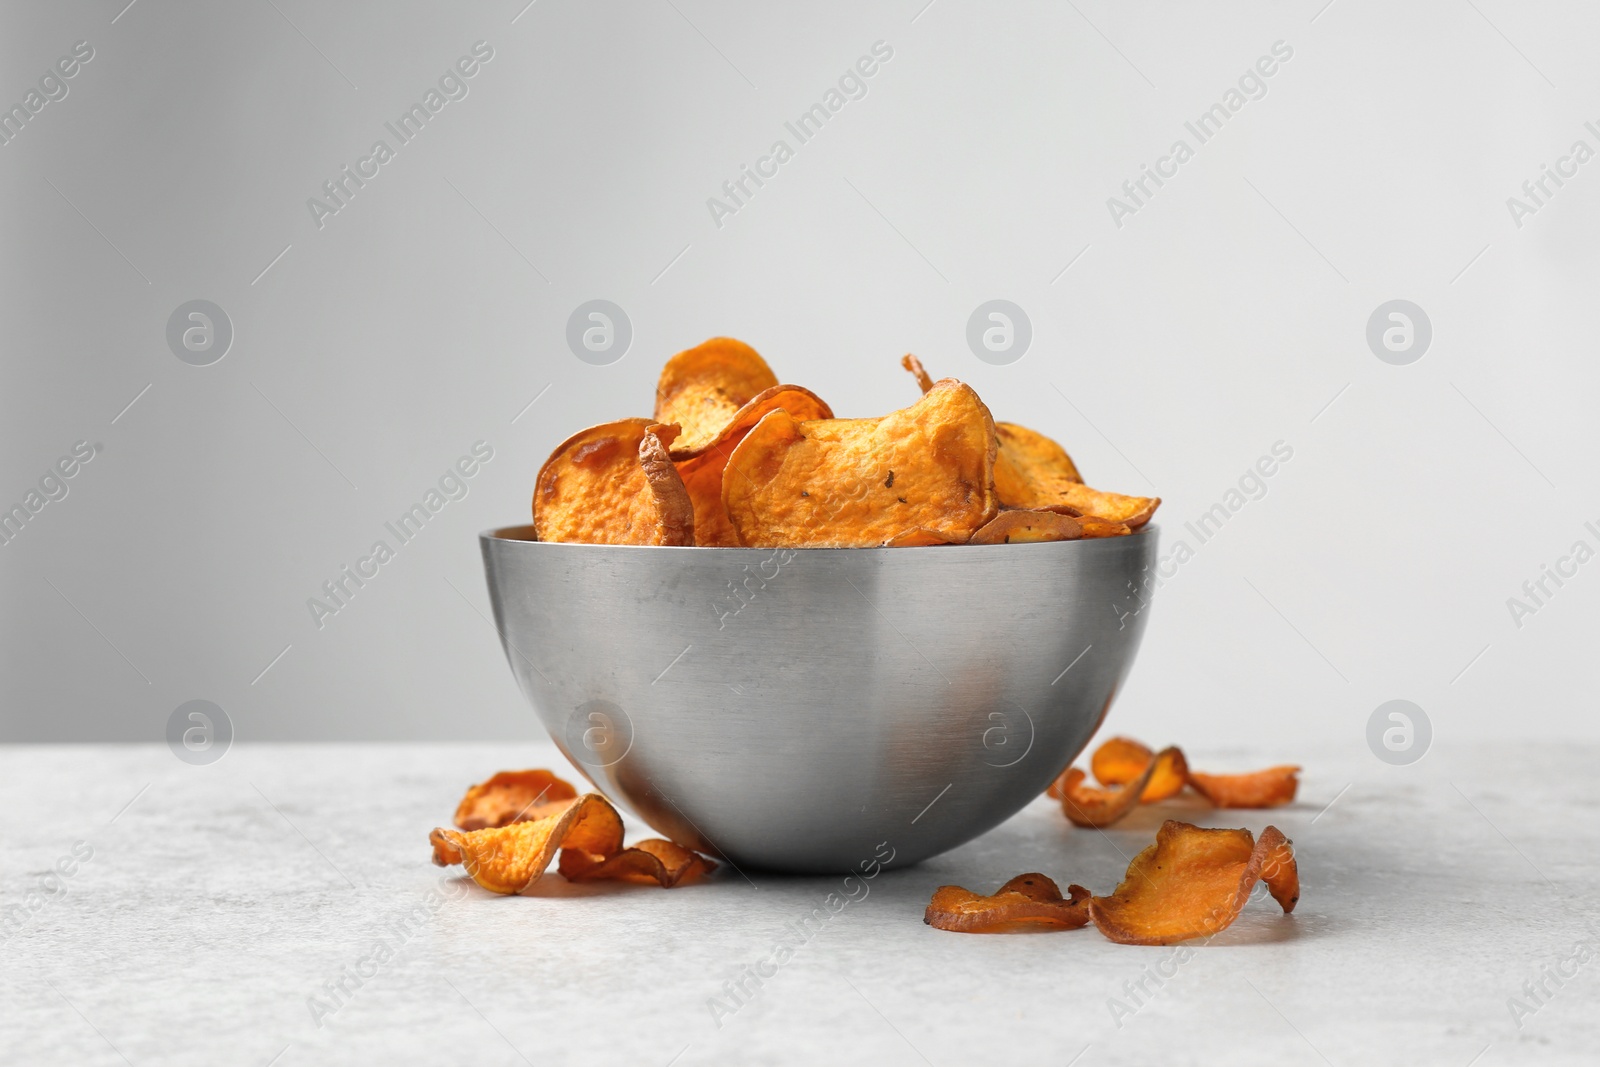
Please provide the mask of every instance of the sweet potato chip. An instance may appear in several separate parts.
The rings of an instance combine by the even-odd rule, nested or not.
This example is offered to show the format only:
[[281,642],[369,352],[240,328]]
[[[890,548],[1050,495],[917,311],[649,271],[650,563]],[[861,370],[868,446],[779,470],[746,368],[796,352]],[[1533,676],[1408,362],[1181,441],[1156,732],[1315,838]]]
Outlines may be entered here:
[[1273,874],[1267,886],[1286,914],[1298,899],[1298,869],[1288,840],[1274,827],[1268,825],[1257,842],[1247,829],[1205,829],[1169,819],[1158,832],[1156,842],[1134,858],[1117,890],[1109,896],[1092,898],[1087,906],[1094,925],[1110,940],[1124,944],[1163,945],[1215,934],[1229,926],[1238,916],[1270,860]]
[[612,544],[693,545],[693,507],[679,474],[666,455],[676,431],[646,419],[624,419],[582,430],[558,446],[538,473],[532,509],[536,537],[542,541]]
[[1083,886],[1069,885],[1069,898],[1063,898],[1056,883],[1042,874],[1030,873],[1013,878],[991,896],[981,896],[958,886],[941,886],[935,892],[925,912],[924,923],[943,930],[974,933],[997,932],[1029,924],[1068,929],[1080,928],[1088,923],[1087,902],[1091,895]]
[[994,428],[988,410],[969,385],[945,378],[912,406],[877,419],[799,421],[783,410],[769,412],[734,450],[723,479],[723,505],[740,543],[748,547],[874,547],[890,544],[915,529],[951,542],[964,542],[999,511],[993,494]]
[[540,805],[529,813],[538,817],[501,827],[467,831],[436,828],[430,835],[434,863],[442,867],[462,863],[470,876],[483,889],[502,894],[524,893],[539,880],[560,848],[590,854],[598,862],[622,850],[623,828],[621,817],[602,795],[591,793],[570,800]]
[[1075,518],[1052,511],[1002,510],[995,518],[974,533],[968,544],[999,544],[1075,540],[1082,538],[1083,528]]
[[502,826],[525,819],[537,806],[573,799],[578,795],[574,787],[547,770],[534,769],[518,771],[503,771],[470,788],[461,801],[455,813],[454,822],[458,828],[469,831]]
[[1140,775],[1120,787],[1099,788],[1085,784],[1086,774],[1080,768],[1069,768],[1052,789],[1057,789],[1063,812],[1077,826],[1097,828],[1111,825],[1129,813],[1140,801],[1159,769],[1164,776],[1182,775],[1183,755],[1177,748],[1167,748],[1146,764]]
[[737,547],[739,543],[723,507],[722,484],[728,460],[734,449],[749,431],[770,411],[783,410],[801,421],[832,418],[832,411],[826,403],[810,391],[798,386],[780,385],[764,391],[741,408],[715,438],[694,455],[680,459],[680,449],[673,449],[672,454],[693,506],[696,544],[703,546]]
[[[1020,500],[1008,498],[1009,494],[1002,494],[1002,504],[1013,507],[1058,510],[1125,525],[1130,529],[1136,529],[1148,522],[1160,504],[1160,499],[1131,496],[1098,490],[1077,482],[1060,481],[1049,491],[1024,491]],[[999,493],[1000,480],[997,474],[996,488]]]
[[1252,773],[1228,775],[1213,775],[1190,771],[1187,783],[1216,808],[1269,808],[1291,803],[1297,794],[1299,766],[1281,765]]
[[934,385],[934,381],[926,370],[918,357],[908,353],[902,357],[901,365],[914,376],[923,394],[930,392]]
[[[1104,785],[1124,785],[1139,778],[1151,761],[1156,759],[1155,753],[1138,741],[1122,737],[1113,737],[1098,747],[1091,758],[1090,769],[1097,780]],[[1157,761],[1157,769],[1143,790],[1141,803],[1151,803],[1177,795],[1186,784],[1187,764],[1182,752],[1176,746],[1164,750],[1164,759]]]
[[697,454],[723,430],[741,408],[763,391],[778,385],[778,378],[755,350],[733,338],[717,337],[675,355],[666,362],[658,381],[655,409],[655,422],[680,424],[684,431],[676,446],[684,456]]
[[[1120,522],[1115,522],[1088,515],[1077,516],[1083,539],[1123,536],[1132,532],[1129,526]],[[1064,513],[1071,514],[1070,509],[1066,509]],[[1064,510],[1059,508],[1051,508],[1050,510]]]
[[651,839],[640,842],[602,860],[587,852],[573,849],[563,849],[558,862],[558,871],[571,882],[615,880],[644,884],[654,883],[669,889],[681,882],[708,874],[717,868],[715,863],[669,840]]

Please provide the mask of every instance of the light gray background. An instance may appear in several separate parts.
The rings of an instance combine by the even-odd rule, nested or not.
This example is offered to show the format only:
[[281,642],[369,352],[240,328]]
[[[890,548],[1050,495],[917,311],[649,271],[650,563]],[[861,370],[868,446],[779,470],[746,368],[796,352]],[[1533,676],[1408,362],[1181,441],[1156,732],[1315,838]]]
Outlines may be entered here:
[[[318,4],[303,0],[6,3],[0,22],[0,103],[13,104],[79,39],[94,58],[0,155],[1,503],[10,507],[79,439],[103,449],[0,555],[0,740],[159,739],[175,706],[202,697],[228,710],[240,740],[535,737],[487,616],[476,532],[525,520],[534,473],[552,445],[582,425],[648,411],[661,361],[712,334],[737,335],[845,415],[879,414],[914,398],[902,351],[974,384],[996,415],[1058,436],[1097,487],[1160,495],[1167,546],[1280,439],[1295,456],[1160,592],[1117,725],[1157,743],[1250,740],[1307,760],[1319,744],[1361,748],[1373,708],[1402,696],[1427,709],[1437,739],[1600,738],[1592,713],[1599,562],[1590,563],[1519,630],[1505,602],[1600,519],[1592,415],[1600,385],[1592,333],[1600,161],[1591,162],[1519,230],[1505,202],[1600,118],[1592,7],[1493,0],[990,4],[959,0],[770,7],[693,1]],[[338,615],[317,629],[305,603],[479,439],[494,446],[494,461]],[[881,39],[894,58],[739,214],[716,227],[705,203]],[[480,39],[495,58],[320,231],[305,204]],[[1281,39],[1294,57],[1136,216],[1114,226],[1105,203]],[[579,362],[563,341],[568,313],[595,297],[621,304],[635,329],[627,357],[603,368]],[[207,368],[180,363],[163,336],[172,309],[197,297],[219,303],[235,325],[231,352]],[[982,364],[965,345],[967,316],[992,298],[1014,300],[1032,318],[1033,348],[1009,367]],[[1418,302],[1434,324],[1431,350],[1409,367],[1382,364],[1364,341],[1372,309],[1395,297]]]

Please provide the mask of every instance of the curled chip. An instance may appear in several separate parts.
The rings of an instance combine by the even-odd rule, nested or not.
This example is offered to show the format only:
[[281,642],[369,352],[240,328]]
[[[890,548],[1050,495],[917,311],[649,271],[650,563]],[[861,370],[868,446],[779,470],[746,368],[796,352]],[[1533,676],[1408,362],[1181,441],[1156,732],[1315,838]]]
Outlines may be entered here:
[[578,794],[572,786],[546,769],[499,772],[486,781],[471,787],[461,801],[454,815],[454,823],[458,828],[469,831],[502,826],[525,819],[542,805],[574,799]]
[[655,883],[666,889],[716,870],[716,863],[666,839],[651,839],[640,842],[604,859],[577,849],[563,849],[558,862],[558,871],[571,882],[617,880],[642,884]]
[[1190,771],[1187,783],[1216,808],[1266,808],[1280,806],[1293,802],[1297,792],[1299,767],[1294,765],[1282,765],[1251,773],[1230,775],[1211,775]]
[[898,542],[912,531],[951,542],[964,542],[999,511],[993,494],[994,428],[988,409],[968,385],[946,378],[911,406],[878,419],[800,421],[782,410],[767,413],[734,450],[723,478],[723,504],[740,544],[749,547],[875,547]]
[[1082,483],[1063,483],[1051,494],[1026,494],[1023,500],[1015,502],[1001,498],[1008,506],[1051,509],[1122,524],[1129,529],[1136,529],[1148,522],[1161,502],[1159,498],[1146,498],[1096,490]]
[[973,534],[968,544],[1001,544],[1072,540],[1080,539],[1083,535],[1083,527],[1076,518],[1051,511],[1003,510],[996,517]]
[[483,889],[502,894],[522,894],[539,881],[559,848],[590,854],[597,863],[622,851],[623,831],[622,818],[604,797],[591,793],[570,800],[540,806],[529,813],[537,817],[501,827],[462,832],[437,828],[430,833],[434,863],[442,867],[462,863],[470,876]]
[[1176,747],[1164,750],[1146,765],[1140,775],[1119,788],[1098,788],[1085,783],[1086,775],[1080,768],[1070,768],[1053,788],[1057,788],[1063,812],[1070,821],[1081,827],[1098,828],[1112,825],[1133,810],[1161,768],[1163,775],[1182,774],[1183,755]]
[[679,424],[684,429],[673,458],[693,456],[713,441],[743,406],[763,391],[778,385],[778,378],[755,350],[733,338],[717,337],[672,356],[664,366],[658,382],[655,407],[655,422]]
[[673,449],[674,460],[693,506],[696,544],[701,546],[738,547],[738,541],[724,511],[722,499],[722,484],[728,460],[733,450],[750,430],[770,411],[783,410],[801,421],[833,418],[828,405],[813,393],[799,386],[780,385],[764,391],[740,408],[714,439],[693,456],[680,458],[680,450]]
[[1257,881],[1265,879],[1272,896],[1288,914],[1298,900],[1298,870],[1290,842],[1273,825],[1265,828],[1258,842],[1247,829],[1205,829],[1169,819],[1158,832],[1156,842],[1134,858],[1117,890],[1109,896],[1092,898],[1087,906],[1094,925],[1110,940],[1124,944],[1163,945],[1218,933],[1237,919]]
[[936,889],[925,912],[924,923],[943,930],[974,933],[1003,931],[1026,923],[1073,930],[1088,924],[1087,902],[1091,895],[1088,889],[1074,884],[1068,887],[1069,898],[1064,899],[1056,882],[1037,872],[1014,877],[991,896],[981,896],[961,887],[948,885]]
[[676,431],[646,419],[625,419],[582,430],[558,446],[538,473],[532,508],[535,535],[540,541],[656,545],[693,545],[693,507],[680,475],[666,455]]
[[[1090,768],[1096,780],[1106,785],[1124,785],[1139,778],[1156,755],[1149,748],[1138,741],[1122,737],[1114,737],[1099,746],[1091,757]],[[1141,803],[1151,803],[1177,795],[1186,784],[1187,764],[1180,750],[1173,746],[1163,753],[1166,759],[1157,761],[1157,769],[1143,790]]]

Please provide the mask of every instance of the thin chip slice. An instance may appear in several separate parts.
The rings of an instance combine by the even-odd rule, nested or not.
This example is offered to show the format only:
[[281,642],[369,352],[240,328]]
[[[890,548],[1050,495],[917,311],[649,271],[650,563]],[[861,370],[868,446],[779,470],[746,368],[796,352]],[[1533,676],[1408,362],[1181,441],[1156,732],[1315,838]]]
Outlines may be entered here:
[[1293,802],[1297,794],[1299,765],[1280,765],[1252,773],[1225,775],[1204,774],[1191,771],[1188,775],[1188,784],[1216,808],[1255,809],[1277,807]]
[[[1148,522],[1160,504],[1160,499],[1131,496],[1098,490],[1077,482],[1060,481],[1048,490],[1030,490],[1020,494],[1020,500],[1002,493],[1002,503],[1006,506],[1041,509],[1064,509],[1086,517],[1090,516],[1136,529]],[[997,475],[996,489],[999,493],[1000,480]]]
[[684,847],[666,839],[649,839],[638,843],[602,860],[584,851],[569,849],[562,850],[558,863],[558,871],[571,882],[614,880],[643,884],[653,883],[665,888],[671,888],[679,884],[708,874],[717,868],[715,863]]
[[748,547],[876,547],[892,543],[910,531],[919,530],[951,542],[964,542],[999,511],[993,494],[994,428],[988,409],[967,384],[946,378],[911,406],[878,419],[800,421],[781,410],[768,413],[735,449],[723,479],[723,505],[740,543]]
[[1076,540],[1082,537],[1083,529],[1079,522],[1073,517],[1051,511],[1003,510],[996,517],[972,535],[969,544],[1001,544]]
[[696,545],[736,548],[739,543],[723,507],[722,486],[728,460],[734,449],[755,424],[771,410],[783,410],[799,420],[832,419],[832,411],[826,403],[810,391],[798,386],[782,385],[767,390],[743,406],[717,436],[695,455],[682,459],[678,448],[671,451],[693,507]]
[[537,806],[573,799],[578,795],[574,787],[548,770],[531,769],[518,771],[503,771],[469,789],[459,804],[454,816],[454,825],[468,831],[503,826],[526,819]]
[[[1035,509],[1059,503],[1063,486],[1083,481],[1074,463],[1062,446],[1049,437],[1017,424],[996,422],[997,454],[995,468],[995,488],[1002,506],[1024,509]],[[902,366],[913,374],[924,394],[932,389],[934,382],[917,357],[908,353],[901,359]]]
[[648,419],[634,418],[597,425],[573,435],[556,448],[539,472],[532,504],[535,535],[540,541],[618,544],[693,545],[693,508],[681,478],[665,455],[673,433]]
[[1096,779],[1104,785],[1124,785],[1139,778],[1151,761],[1156,760],[1157,768],[1141,794],[1141,803],[1151,803],[1169,798],[1181,792],[1188,776],[1187,762],[1179,748],[1170,747],[1163,752],[1163,759],[1157,760],[1154,752],[1138,741],[1123,737],[1113,737],[1099,746],[1091,757],[1090,769]]
[[982,896],[958,886],[941,886],[935,892],[925,912],[924,923],[943,930],[973,933],[996,932],[1020,928],[1025,924],[1066,929],[1080,928],[1088,924],[1087,902],[1092,894],[1082,886],[1068,885],[1068,898],[1063,898],[1057,883],[1040,873],[1028,873],[1012,878],[993,895]]
[[733,338],[717,337],[675,355],[665,363],[656,388],[655,422],[675,423],[684,427],[677,449],[686,456],[696,454],[716,437],[743,406],[765,390],[780,384],[776,376],[755,349]]
[[1109,940],[1125,944],[1164,945],[1216,934],[1233,923],[1271,861],[1272,879],[1267,886],[1286,914],[1298,900],[1298,872],[1290,842],[1274,827],[1268,825],[1257,842],[1247,829],[1205,829],[1169,819],[1158,832],[1156,842],[1134,858],[1117,890],[1107,897],[1092,897],[1088,906],[1092,921]]
[[1165,775],[1182,766],[1182,754],[1177,748],[1167,748],[1156,754],[1156,758],[1149,762],[1139,776],[1120,787],[1100,788],[1086,784],[1086,774],[1080,768],[1070,768],[1059,781],[1059,794],[1063,812],[1070,821],[1081,827],[1101,828],[1114,824],[1134,809],[1160,767]]
[[[1082,539],[1088,539],[1123,536],[1130,534],[1133,530],[1127,525],[1119,522],[1115,522],[1089,515],[1078,516]],[[1048,510],[1060,510],[1067,514],[1071,514],[1071,509],[1054,507]]]
[[483,889],[502,894],[524,893],[539,881],[559,849],[569,849],[588,854],[598,862],[622,850],[623,828],[621,817],[602,795],[591,793],[566,801],[540,806],[531,812],[536,818],[500,827],[465,832],[436,828],[430,835],[435,865],[464,864],[469,875]]

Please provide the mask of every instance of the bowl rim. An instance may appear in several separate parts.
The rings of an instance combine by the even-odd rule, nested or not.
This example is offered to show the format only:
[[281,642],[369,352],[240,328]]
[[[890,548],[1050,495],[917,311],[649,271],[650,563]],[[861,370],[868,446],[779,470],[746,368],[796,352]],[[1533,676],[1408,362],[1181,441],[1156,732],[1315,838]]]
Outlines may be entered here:
[[[533,525],[529,523],[482,530],[479,535],[480,543],[514,543],[545,546],[545,550],[619,550],[643,553],[650,552],[682,553],[739,552],[757,552],[790,551],[798,553],[891,553],[898,557],[910,552],[932,549],[962,549],[974,552],[999,549],[1009,551],[1050,549],[1070,551],[1087,549],[1063,549],[1059,546],[1080,546],[1130,543],[1148,533],[1158,533],[1160,528],[1156,522],[1150,522],[1126,535],[1118,537],[989,545],[952,544],[917,546],[884,546],[865,548],[814,547],[809,548],[725,546],[685,546],[598,544],[575,542],[544,542],[532,539]],[[513,536],[519,532],[525,532],[527,536]]]

